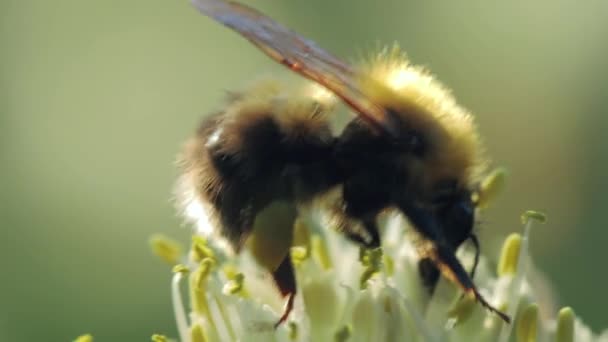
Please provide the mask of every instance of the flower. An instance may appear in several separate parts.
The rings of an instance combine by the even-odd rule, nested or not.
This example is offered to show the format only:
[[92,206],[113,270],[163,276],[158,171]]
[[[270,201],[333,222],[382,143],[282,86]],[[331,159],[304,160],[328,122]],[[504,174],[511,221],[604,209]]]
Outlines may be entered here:
[[[418,272],[416,247],[408,235],[407,221],[401,216],[391,216],[385,220],[382,249],[363,251],[334,231],[319,228],[319,217],[309,217],[300,222],[299,229],[305,228],[305,238],[292,248],[292,259],[296,268],[298,291],[295,308],[288,321],[277,328],[272,327],[282,312],[283,301],[267,273],[245,252],[237,257],[224,254],[209,241],[195,235],[189,257],[184,259],[184,264],[174,268],[172,295],[180,340],[192,342],[209,341],[486,341],[608,341],[608,330],[599,336],[592,333],[575,315],[571,308],[562,308],[554,319],[541,319],[543,293],[536,284],[537,272],[529,259],[529,236],[534,222],[544,221],[544,215],[529,211],[524,216],[523,234],[511,234],[504,242],[496,271],[492,269],[487,257],[481,257],[474,281],[483,295],[494,305],[508,313],[514,320],[508,325],[471,299],[462,296],[456,286],[442,278],[431,296],[422,284]],[[473,263],[473,253],[462,247],[457,255],[468,268]],[[186,314],[181,287],[188,278],[190,313]],[[156,236],[156,244],[163,240]]]

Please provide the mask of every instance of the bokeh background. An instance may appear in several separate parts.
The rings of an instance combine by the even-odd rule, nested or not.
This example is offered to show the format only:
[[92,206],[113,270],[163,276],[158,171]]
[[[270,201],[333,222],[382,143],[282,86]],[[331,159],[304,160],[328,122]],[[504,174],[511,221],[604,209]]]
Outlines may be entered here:
[[[85,331],[94,334],[98,341],[147,341],[155,331],[176,336],[169,295],[170,270],[148,252],[147,237],[158,231],[187,242],[189,230],[180,226],[169,197],[176,174],[173,162],[181,143],[192,133],[202,115],[217,107],[225,89],[238,87],[261,74],[288,74],[235,34],[199,15],[186,1],[146,0],[117,1],[46,0],[1,0],[0,5],[0,301],[0,341],[68,341]],[[548,212],[549,223],[534,230],[531,243],[534,260],[555,286],[560,304],[571,305],[596,331],[608,324],[606,316],[608,279],[606,270],[608,234],[605,199],[608,192],[608,139],[608,56],[608,3],[604,1],[574,2],[559,0],[501,2],[343,1],[275,1],[271,3],[258,0],[250,3],[343,57],[356,56],[379,43],[399,42],[415,62],[426,65],[454,90],[459,101],[475,113],[494,163],[508,168],[510,174],[507,189],[487,215],[481,228],[484,253],[496,257],[499,239],[512,231],[520,231],[519,214],[527,208]]]

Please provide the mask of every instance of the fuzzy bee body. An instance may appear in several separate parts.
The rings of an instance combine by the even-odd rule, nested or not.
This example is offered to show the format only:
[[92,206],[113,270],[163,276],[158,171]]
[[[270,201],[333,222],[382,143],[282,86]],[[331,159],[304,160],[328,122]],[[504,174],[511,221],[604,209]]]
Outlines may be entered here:
[[455,255],[456,249],[468,238],[478,245],[472,232],[476,210],[473,196],[486,163],[477,130],[471,115],[456,103],[450,92],[425,70],[411,65],[397,48],[387,49],[360,66],[354,67],[345,63],[255,10],[237,3],[218,0],[193,0],[200,11],[240,33],[272,58],[328,90],[358,114],[340,133],[332,133],[330,122],[333,101],[321,101],[309,92],[295,91],[273,82],[261,82],[241,93],[232,94],[222,110],[204,120],[196,135],[187,145],[180,158],[183,174],[180,181],[180,193],[187,210],[192,205],[202,208],[208,219],[209,232],[220,234],[237,253],[247,244],[261,264],[269,269],[283,295],[289,296],[286,309],[278,324],[284,321],[291,310],[296,289],[294,274],[289,254],[297,208],[323,197],[333,189],[338,189],[339,196],[330,209],[337,227],[350,239],[368,248],[379,247],[381,239],[375,218],[386,209],[396,209],[405,215],[425,243],[421,251],[420,272],[425,283],[432,289],[440,273],[456,283],[469,295],[505,320],[509,318],[486,302]]
[[245,239],[253,228],[256,215],[270,204],[276,201],[294,203],[308,202],[319,193],[325,191],[339,181],[333,162],[334,140],[322,108],[310,98],[284,98],[280,84],[270,81],[265,81],[242,93],[230,98],[224,110],[204,119],[195,137],[188,142],[179,160],[184,172],[183,180],[196,189],[196,196],[212,210],[213,225],[235,250],[240,250],[245,243]]

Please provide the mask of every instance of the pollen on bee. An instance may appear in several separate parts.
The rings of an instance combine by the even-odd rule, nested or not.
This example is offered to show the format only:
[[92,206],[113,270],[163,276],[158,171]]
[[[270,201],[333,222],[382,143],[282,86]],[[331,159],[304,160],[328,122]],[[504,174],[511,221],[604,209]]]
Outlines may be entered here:
[[211,226],[208,221],[205,211],[202,206],[198,201],[191,201],[186,207],[185,211],[187,216],[197,221],[199,228],[206,234],[211,234]]
[[418,74],[406,68],[398,68],[391,70],[391,73],[386,77],[387,83],[392,89],[399,89],[404,87],[405,85],[413,83],[419,76]]
[[207,236],[213,234],[213,225],[207,211],[194,190],[194,187],[188,185],[187,182],[186,176],[183,176],[178,183],[176,191],[179,195],[179,206],[180,206],[184,216],[188,221],[193,222],[196,226],[197,232]]
[[220,128],[218,128],[210,135],[206,143],[206,146],[212,146],[218,144],[220,141],[221,135],[223,130]]

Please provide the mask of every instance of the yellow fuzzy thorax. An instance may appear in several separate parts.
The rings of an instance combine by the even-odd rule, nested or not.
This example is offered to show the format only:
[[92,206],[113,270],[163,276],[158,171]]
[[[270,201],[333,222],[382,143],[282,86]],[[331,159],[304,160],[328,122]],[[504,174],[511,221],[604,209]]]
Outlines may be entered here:
[[456,179],[464,186],[472,186],[484,168],[483,150],[473,117],[467,110],[457,104],[450,91],[427,71],[421,67],[412,65],[398,46],[383,50],[360,66],[361,78],[359,82],[364,93],[376,104],[394,111],[406,126],[421,134],[431,149],[419,167],[425,175],[424,181],[428,185],[439,179],[451,178]]

